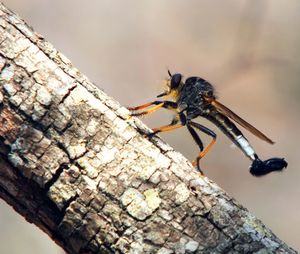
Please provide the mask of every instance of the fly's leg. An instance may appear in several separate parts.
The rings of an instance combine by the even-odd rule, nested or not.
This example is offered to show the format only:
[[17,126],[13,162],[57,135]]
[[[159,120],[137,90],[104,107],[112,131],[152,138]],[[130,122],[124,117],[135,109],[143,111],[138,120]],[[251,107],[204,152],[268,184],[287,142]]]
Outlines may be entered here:
[[[187,127],[194,140],[198,146],[200,150],[201,153],[204,149],[203,144],[199,136],[193,128],[188,124],[187,123]],[[201,175],[204,175],[203,171],[200,168],[199,164],[198,163],[197,168]],[[193,166],[196,166],[195,161],[192,162]]]
[[129,107],[128,109],[131,111],[137,111],[146,108],[150,106],[154,105],[156,106],[152,107],[151,108],[141,112],[135,112],[130,115],[133,116],[143,116],[154,112],[161,107],[163,107],[164,103],[163,101],[155,101],[153,102],[148,103],[135,107]]
[[177,109],[177,103],[170,101],[155,101],[148,103],[135,107],[128,107],[127,109],[131,111],[137,111],[151,106],[154,105],[154,106],[144,111],[140,112],[134,112],[130,115],[133,116],[144,116],[154,112],[160,108],[162,107],[168,109],[173,110]]
[[[190,128],[189,130],[194,139],[198,145],[200,149],[200,152],[197,157],[192,163],[195,166],[197,166],[197,168],[202,175],[203,173],[203,172],[200,167],[199,163],[201,158],[202,158],[207,154],[214,144],[215,144],[217,135],[211,130],[208,128],[198,123],[190,121],[188,125]],[[197,134],[193,128],[191,128],[191,126],[199,130],[212,137],[213,138],[211,142],[204,148],[202,142]]]
[[172,124],[171,122],[171,124],[152,129],[153,133],[151,133],[147,136],[151,137],[158,133],[163,132],[174,130],[183,126],[182,123],[176,124]]
[[153,133],[152,133],[147,136],[151,137],[158,133],[163,132],[170,131],[181,127],[185,125],[186,124],[186,120],[184,114],[178,114],[172,121],[170,124],[156,128],[154,128],[152,129]]
[[188,123],[187,127],[194,140],[199,147],[200,151],[202,152],[204,148],[202,141],[199,136],[193,128]]

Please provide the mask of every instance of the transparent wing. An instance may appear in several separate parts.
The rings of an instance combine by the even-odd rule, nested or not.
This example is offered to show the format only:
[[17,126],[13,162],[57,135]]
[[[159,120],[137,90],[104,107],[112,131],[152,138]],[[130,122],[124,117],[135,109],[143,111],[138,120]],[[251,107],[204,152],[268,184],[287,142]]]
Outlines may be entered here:
[[211,104],[212,105],[221,113],[225,115],[233,120],[249,131],[256,136],[261,139],[271,144],[272,144],[276,143],[274,142],[269,138],[253,126],[247,122],[237,115],[232,111],[224,105],[214,99],[209,99]]

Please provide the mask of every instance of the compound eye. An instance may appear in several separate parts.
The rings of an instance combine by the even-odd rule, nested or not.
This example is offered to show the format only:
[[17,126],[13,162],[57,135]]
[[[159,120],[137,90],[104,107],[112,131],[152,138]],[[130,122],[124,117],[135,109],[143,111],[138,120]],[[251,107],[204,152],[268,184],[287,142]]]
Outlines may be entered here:
[[182,77],[182,75],[178,73],[173,75],[172,74],[171,83],[171,89],[175,89],[178,88],[178,87],[180,84]]

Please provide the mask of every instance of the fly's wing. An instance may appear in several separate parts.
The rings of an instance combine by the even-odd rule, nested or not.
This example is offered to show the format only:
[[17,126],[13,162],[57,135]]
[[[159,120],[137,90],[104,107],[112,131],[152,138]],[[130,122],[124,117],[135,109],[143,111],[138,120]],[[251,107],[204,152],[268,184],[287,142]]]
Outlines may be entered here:
[[269,138],[253,126],[247,122],[237,115],[232,111],[224,105],[214,99],[212,99],[211,101],[210,99],[211,106],[212,105],[221,113],[225,115],[233,120],[249,131],[256,136],[265,141],[271,144],[274,144],[274,142]]

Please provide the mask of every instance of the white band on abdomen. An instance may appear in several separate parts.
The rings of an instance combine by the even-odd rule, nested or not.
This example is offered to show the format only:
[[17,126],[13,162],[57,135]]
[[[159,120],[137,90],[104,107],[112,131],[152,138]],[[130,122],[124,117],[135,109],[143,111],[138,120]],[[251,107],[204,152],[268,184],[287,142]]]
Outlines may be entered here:
[[255,160],[255,153],[253,149],[246,138],[241,135],[239,136],[238,136],[236,140],[237,142],[242,148],[245,154],[253,160]]

